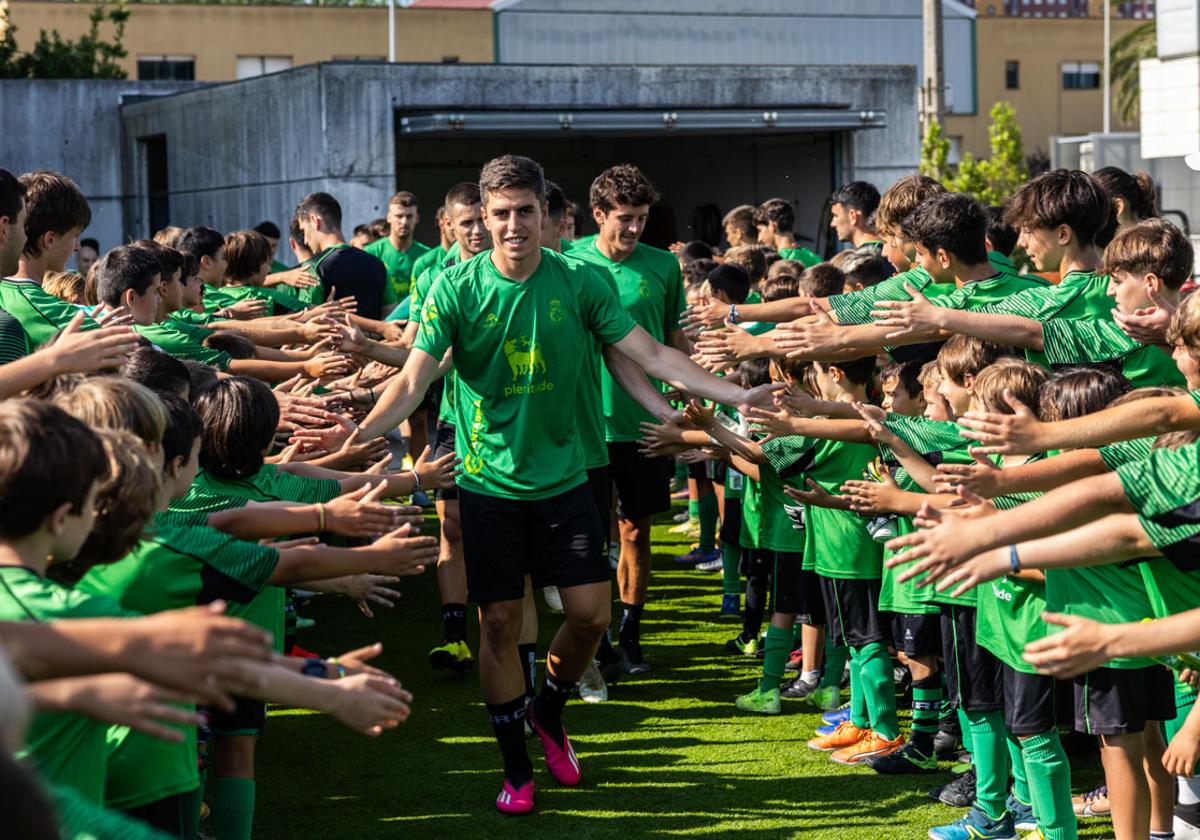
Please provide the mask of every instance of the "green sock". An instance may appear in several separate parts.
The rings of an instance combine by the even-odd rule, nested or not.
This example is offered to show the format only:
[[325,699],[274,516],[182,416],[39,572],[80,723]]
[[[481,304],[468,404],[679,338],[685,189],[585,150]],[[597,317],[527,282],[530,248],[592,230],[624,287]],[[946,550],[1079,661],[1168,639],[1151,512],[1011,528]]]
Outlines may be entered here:
[[924,755],[931,755],[933,751],[933,738],[939,730],[939,714],[942,702],[942,688],[940,676],[936,674],[931,677],[913,682],[912,707],[912,717],[910,735],[910,740]]
[[1008,750],[1013,781],[1012,794],[1019,802],[1025,805],[1032,805],[1032,795],[1030,791],[1025,764],[1019,741],[1015,736],[1008,734]]
[[973,746],[972,754],[977,777],[975,805],[991,819],[998,819],[1005,814],[1009,774],[1007,744],[1007,737],[1001,709],[983,712],[967,712]]
[[696,521],[699,517],[700,504],[697,498],[689,497],[688,506],[688,513],[689,521]]
[[740,547],[731,543],[723,542],[722,550],[723,594],[727,595],[740,596],[741,592],[741,583],[739,571]]
[[863,686],[863,692],[872,729],[879,735],[889,741],[896,739],[900,733],[896,714],[895,695],[892,662],[885,645],[880,642],[872,642],[858,649],[859,668]]
[[221,840],[250,840],[252,833],[256,784],[254,779],[231,777],[216,777],[213,801],[213,824],[215,836]]
[[183,809],[184,840],[195,840],[198,836],[201,805],[203,801],[204,784],[202,778],[200,786],[193,790],[184,794]]
[[1077,836],[1077,822],[1072,805],[1070,770],[1069,763],[1057,732],[1052,731],[1027,738],[1020,742],[1020,748],[1025,760],[1033,806],[1039,827],[1047,840],[1075,840]]
[[792,648],[792,632],[775,626],[772,624],[767,627],[764,649],[763,674],[759,685],[760,691],[764,692],[779,688],[782,682],[788,657]]
[[968,752],[973,754],[973,742],[971,736],[969,720],[965,711],[960,707],[955,710],[958,718],[964,749]]
[[836,690],[840,690],[841,681],[849,654],[849,648],[843,645],[834,645],[827,633],[826,635],[823,676],[819,688],[832,688]]
[[688,467],[683,461],[677,461],[675,465],[675,482],[678,484],[686,484],[688,477]]
[[719,510],[715,493],[711,492],[700,497],[697,504],[700,529],[699,546],[701,550],[710,551],[715,548],[717,527],[719,516]]
[[850,672],[850,697],[851,723],[859,729],[870,729],[870,716],[863,684],[860,653],[857,649],[849,648]]

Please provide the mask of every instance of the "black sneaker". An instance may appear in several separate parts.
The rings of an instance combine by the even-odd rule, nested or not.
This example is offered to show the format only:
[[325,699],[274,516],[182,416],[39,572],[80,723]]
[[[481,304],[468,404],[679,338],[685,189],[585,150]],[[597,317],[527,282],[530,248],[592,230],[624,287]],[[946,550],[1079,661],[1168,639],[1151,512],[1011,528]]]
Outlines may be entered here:
[[819,683],[806,681],[801,676],[784,683],[780,690],[781,697],[795,699],[803,699],[809,696],[816,688]]
[[612,684],[618,682],[623,672],[622,661],[618,653],[610,646],[602,646],[597,650],[596,660],[606,684]]
[[934,754],[939,760],[948,761],[955,761],[963,751],[960,737],[955,733],[944,730],[939,730],[934,737]]
[[868,758],[863,762],[879,773],[891,775],[904,774],[926,774],[938,771],[937,761],[935,757],[925,755],[910,742],[897,751],[889,754]]
[[618,649],[624,672],[633,675],[639,675],[649,673],[652,669],[645,659],[639,643],[628,645],[622,644]]
[[954,779],[946,785],[929,791],[930,798],[956,808],[968,808],[975,802],[976,773],[975,769],[971,768]]

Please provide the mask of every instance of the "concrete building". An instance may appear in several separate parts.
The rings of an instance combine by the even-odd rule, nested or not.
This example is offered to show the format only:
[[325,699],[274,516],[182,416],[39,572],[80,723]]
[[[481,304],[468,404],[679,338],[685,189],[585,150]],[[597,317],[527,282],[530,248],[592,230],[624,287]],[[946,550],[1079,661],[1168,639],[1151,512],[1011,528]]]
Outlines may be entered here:
[[520,152],[538,159],[571,197],[585,201],[589,181],[603,168],[622,161],[642,166],[665,197],[647,235],[660,244],[718,231],[720,214],[734,205],[780,195],[796,205],[799,235],[824,248],[826,199],[836,184],[862,177],[884,185],[915,168],[919,154],[915,126],[914,70],[910,67],[520,66],[409,65],[333,63],[126,104],[121,109],[124,231],[139,236],[165,224],[209,224],[226,231],[267,218],[283,222],[304,193],[325,189],[340,198],[348,225],[385,215],[387,197],[400,186],[417,194],[426,210],[417,237],[433,240],[432,211],[450,184],[477,177],[479,164],[498,153]]

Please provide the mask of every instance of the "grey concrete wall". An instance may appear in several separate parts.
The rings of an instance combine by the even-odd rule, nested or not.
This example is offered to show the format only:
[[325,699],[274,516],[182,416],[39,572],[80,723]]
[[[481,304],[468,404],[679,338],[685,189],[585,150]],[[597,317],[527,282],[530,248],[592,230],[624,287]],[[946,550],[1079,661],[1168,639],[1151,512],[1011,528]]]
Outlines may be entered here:
[[[126,191],[138,195],[137,137],[164,134],[167,138],[172,221],[181,224],[207,223],[224,230],[251,225],[267,217],[282,224],[304,192],[327,189],[340,200],[348,223],[384,215],[387,197],[395,189],[396,167],[393,128],[396,113],[444,110],[601,109],[844,106],[854,110],[888,110],[887,129],[856,132],[843,153],[843,178],[865,177],[883,186],[915,168],[919,159],[914,68],[887,66],[808,66],[796,67],[429,65],[329,63],[235,83],[214,86],[124,108]],[[144,202],[134,200],[127,230],[144,233]]]
[[157,97],[197,87],[197,83],[175,82],[48,80],[20,81],[0,80],[0,111],[4,116],[3,140],[0,144],[0,167],[17,174],[42,168],[62,172],[76,181],[87,196],[93,212],[92,224],[84,235],[96,238],[105,249],[124,240],[123,204],[129,199],[122,177],[122,126],[119,114],[120,104],[137,97]]

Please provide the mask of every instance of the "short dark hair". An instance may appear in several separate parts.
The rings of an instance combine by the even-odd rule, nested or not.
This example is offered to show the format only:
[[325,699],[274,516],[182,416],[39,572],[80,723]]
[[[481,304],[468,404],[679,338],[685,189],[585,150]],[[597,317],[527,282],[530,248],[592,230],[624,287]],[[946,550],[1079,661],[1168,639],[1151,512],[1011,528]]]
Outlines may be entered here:
[[177,250],[160,244],[151,239],[142,239],[130,243],[131,246],[144,249],[152,253],[159,262],[161,278],[164,282],[170,279],[176,271],[181,271],[180,280],[184,279],[182,272],[186,259],[183,254]]
[[852,252],[841,266],[846,281],[860,284],[864,287],[875,285],[894,274],[894,267],[883,257],[871,250],[857,250]]
[[79,239],[80,248],[89,247],[98,252],[99,254],[100,247],[97,239],[89,237]]
[[245,280],[257,274],[265,263],[270,260],[271,252],[270,244],[264,235],[255,231],[237,231],[225,237],[225,252],[227,264],[227,274],[232,280],[239,281]]
[[175,244],[176,249],[186,255],[190,254],[199,262],[202,257],[212,257],[224,246],[224,237],[217,231],[211,228],[202,226],[196,226],[184,230],[179,236]]
[[977,265],[987,261],[987,252],[985,239],[988,221],[986,211],[981,203],[965,193],[946,193],[930,197],[914,209],[900,224],[905,238],[920,245],[931,253],[941,249],[967,265]]
[[545,200],[546,192],[545,176],[540,164],[528,157],[506,154],[488,161],[481,169],[479,185],[481,196],[485,202],[489,193],[493,193],[503,189],[527,189],[532,191],[539,202]]
[[987,239],[990,243],[992,250],[1007,257],[1011,255],[1017,244],[1019,237],[1019,232],[1005,221],[1006,207],[993,205],[987,208],[988,223],[986,233]]
[[589,190],[589,202],[592,207],[598,208],[606,214],[621,205],[637,207],[642,206],[652,206],[658,202],[660,195],[650,181],[638,167],[631,164],[620,164],[608,168],[599,174],[593,181]]
[[324,192],[314,192],[305,196],[298,205],[294,214],[298,219],[311,214],[318,216],[328,229],[341,229],[343,216],[340,204],[332,195]]
[[389,206],[396,205],[406,207],[415,207],[419,204],[415,194],[406,190],[400,190],[393,194],[389,199]]
[[771,381],[770,370],[770,358],[755,358],[739,362],[738,369],[744,386],[751,387],[756,387],[767,384]]
[[189,393],[189,400],[194,400],[201,393],[216,384],[219,380],[216,367],[194,360],[182,360],[183,365],[187,368],[190,382]]
[[747,238],[752,240],[756,238],[756,227],[754,221],[756,208],[751,205],[740,205],[729,211],[722,220],[723,227],[727,225],[739,230]]
[[707,281],[709,273],[719,265],[714,259],[701,259],[682,264],[681,269],[685,287],[697,286]]
[[1082,247],[1093,245],[1108,224],[1112,213],[1112,202],[1100,183],[1087,173],[1076,170],[1058,169],[1039,175],[1020,187],[1011,200],[1006,211],[1005,220],[1017,229],[1050,229],[1065,224],[1069,226]]
[[197,438],[202,434],[203,426],[199,415],[188,401],[174,393],[160,394],[166,411],[167,421],[162,443],[164,461],[168,462],[177,457],[189,458]]
[[770,302],[799,296],[799,276],[791,273],[781,273],[773,277],[769,277],[763,281],[760,290],[760,294],[764,302]]
[[743,303],[748,295],[750,288],[750,278],[748,272],[741,266],[730,263],[716,265],[708,274],[706,278],[711,290],[721,292],[734,304]]
[[682,263],[686,263],[699,259],[713,259],[713,248],[707,243],[700,240],[693,240],[684,244],[682,248],[678,251],[677,256]]
[[755,212],[754,219],[756,226],[766,226],[773,221],[778,231],[785,233],[793,232],[795,221],[795,212],[790,203],[781,198],[771,198],[761,203]]
[[797,284],[799,294],[814,297],[827,297],[845,292],[845,276],[844,272],[832,264],[825,262],[808,268],[798,277]]
[[257,347],[251,339],[237,332],[220,330],[222,331],[215,331],[203,339],[203,346],[226,353],[233,359],[252,359],[257,358]]
[[896,362],[888,366],[882,371],[881,382],[893,377],[896,379],[898,385],[904,388],[905,392],[912,397],[920,397],[924,391],[920,379],[920,375],[925,363],[917,358],[901,362]]
[[546,183],[546,194],[545,198],[547,207],[547,214],[550,219],[555,220],[560,220],[563,216],[566,210],[567,201],[564,193],[557,183],[548,180]]
[[480,186],[478,182],[460,182],[452,187],[446,194],[444,206],[448,215],[455,204],[467,206],[481,203]]
[[848,208],[860,211],[867,219],[875,212],[880,202],[880,193],[874,185],[865,181],[853,181],[835,190],[830,198],[830,204],[840,204]]
[[270,220],[261,222],[253,228],[254,231],[268,238],[277,240],[281,238],[281,232],[278,226]]
[[871,378],[877,366],[877,357],[873,355],[851,360],[828,362],[821,363],[826,369],[835,367],[841,371],[851,383],[859,385],[866,384]]
[[1156,274],[1168,289],[1177,290],[1190,278],[1194,264],[1194,248],[1189,238],[1174,223],[1158,218],[1148,218],[1121,230],[1105,249],[1101,269],[1104,273],[1125,272],[1136,275]]
[[87,425],[56,406],[33,399],[9,399],[0,404],[0,536],[11,539],[23,537],[37,530],[51,513],[64,503],[69,503],[72,514],[80,512],[94,483],[108,477],[108,463],[100,439]]
[[187,367],[179,360],[153,347],[137,347],[129,356],[122,367],[122,374],[128,379],[148,387],[161,397],[165,394],[177,394],[181,391],[190,391],[190,379]]
[[237,480],[249,478],[258,472],[263,464],[263,451],[271,444],[280,416],[279,405],[268,386],[256,379],[235,376],[223,379],[194,397],[193,402],[204,428],[200,462],[205,471],[220,479]]
[[22,207],[26,191],[24,185],[14,176],[8,170],[0,169],[0,217],[7,218],[9,224],[15,223]]
[[1037,411],[1039,418],[1046,422],[1066,420],[1100,411],[1131,390],[1132,384],[1122,373],[1108,366],[1082,366],[1063,370],[1053,374],[1043,386],[1039,394],[1039,404]]
[[70,178],[56,172],[43,170],[23,174],[19,180],[24,187],[27,212],[25,223],[26,239],[24,255],[37,258],[41,253],[40,238],[47,232],[61,234],[75,228],[84,229],[91,223],[91,209],[81,190]]
[[125,291],[131,289],[139,296],[144,294],[161,274],[160,264],[155,255],[148,250],[133,246],[118,246],[105,254],[95,265],[97,297],[103,303],[112,307],[120,306]]

